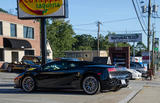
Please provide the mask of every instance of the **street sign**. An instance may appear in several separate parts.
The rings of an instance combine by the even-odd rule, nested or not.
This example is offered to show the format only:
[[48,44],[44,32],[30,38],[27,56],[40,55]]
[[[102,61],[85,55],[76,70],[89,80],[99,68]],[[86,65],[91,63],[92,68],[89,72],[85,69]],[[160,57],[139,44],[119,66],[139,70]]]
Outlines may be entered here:
[[149,56],[150,56],[149,52],[147,51],[143,52],[142,53],[142,62],[145,64],[149,64],[150,60]]
[[25,19],[29,18],[27,19],[38,18],[44,18],[51,17],[58,18],[63,17],[63,18],[68,16],[68,1],[66,0],[17,0],[18,8],[18,17],[21,19]]
[[119,34],[113,35],[109,35],[109,42],[141,42],[142,40],[142,34],[140,33],[136,33],[138,34]]
[[154,51],[157,52],[158,52],[159,48],[159,38],[155,38],[154,48],[155,46]]

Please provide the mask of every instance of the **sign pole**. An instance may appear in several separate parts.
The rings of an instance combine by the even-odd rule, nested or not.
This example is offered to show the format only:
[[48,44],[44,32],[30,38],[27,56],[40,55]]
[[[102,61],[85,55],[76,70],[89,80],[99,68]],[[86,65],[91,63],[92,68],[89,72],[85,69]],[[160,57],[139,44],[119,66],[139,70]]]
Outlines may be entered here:
[[42,61],[42,65],[46,64],[46,58],[47,60],[46,53],[46,19],[45,18],[41,18],[41,47]]
[[134,44],[133,49],[133,59],[134,57],[133,61],[135,62],[135,41],[134,43],[133,46]]

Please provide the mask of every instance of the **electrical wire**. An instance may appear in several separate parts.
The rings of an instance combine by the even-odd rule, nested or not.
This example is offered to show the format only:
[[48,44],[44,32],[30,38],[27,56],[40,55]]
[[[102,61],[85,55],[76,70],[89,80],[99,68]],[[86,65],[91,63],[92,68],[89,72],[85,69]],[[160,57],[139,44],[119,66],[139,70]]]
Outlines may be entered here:
[[[121,22],[125,21],[134,20],[138,18],[136,17],[131,17],[133,18],[128,18],[115,20],[105,21],[101,23],[108,23]],[[90,23],[82,24],[72,25],[75,26],[83,26],[92,25],[96,25],[97,22],[94,22]]]
[[[73,28],[76,30],[84,31],[93,32],[97,32],[95,28],[95,30],[93,29],[89,29],[77,28]],[[144,30],[132,30],[128,31],[128,29],[127,32],[141,32]],[[111,31],[107,30],[109,31],[101,30],[101,32],[106,32],[106,33]],[[113,32],[126,32],[126,31],[118,31],[114,30]],[[147,31],[146,29],[145,31]]]
[[132,3],[134,7],[137,17],[142,29],[145,34],[146,36],[147,34],[142,24],[139,16],[137,11],[136,6],[134,2],[134,0],[132,0]]
[[132,18],[121,19],[108,21],[101,22],[104,23],[109,23],[120,22],[132,20],[138,19],[136,17],[132,17]]
[[95,25],[96,23],[97,22],[93,22],[91,23],[82,24],[72,25],[75,26],[82,26],[91,25]]

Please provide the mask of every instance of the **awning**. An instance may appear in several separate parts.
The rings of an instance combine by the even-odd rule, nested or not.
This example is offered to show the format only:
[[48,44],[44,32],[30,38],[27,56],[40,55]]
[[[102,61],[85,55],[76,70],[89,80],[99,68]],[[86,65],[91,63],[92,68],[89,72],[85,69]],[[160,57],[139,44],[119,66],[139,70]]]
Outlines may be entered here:
[[17,39],[3,38],[3,40],[4,48],[8,48],[17,49],[30,48],[32,48],[31,43],[30,45],[29,41],[25,40]]

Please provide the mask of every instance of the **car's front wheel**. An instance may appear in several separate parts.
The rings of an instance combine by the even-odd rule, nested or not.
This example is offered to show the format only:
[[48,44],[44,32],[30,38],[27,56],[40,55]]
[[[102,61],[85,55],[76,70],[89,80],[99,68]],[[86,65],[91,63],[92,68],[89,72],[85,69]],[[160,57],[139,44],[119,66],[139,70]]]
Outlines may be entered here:
[[93,76],[87,76],[83,79],[82,86],[82,87],[85,93],[91,95],[95,94],[99,92],[100,92],[100,86],[101,88],[99,80],[95,77]]
[[22,89],[26,92],[33,92],[35,89],[35,82],[33,78],[34,77],[28,76],[24,77],[24,79],[22,81]]

